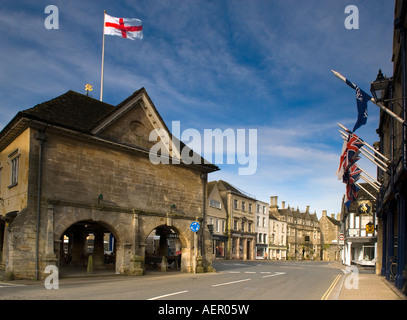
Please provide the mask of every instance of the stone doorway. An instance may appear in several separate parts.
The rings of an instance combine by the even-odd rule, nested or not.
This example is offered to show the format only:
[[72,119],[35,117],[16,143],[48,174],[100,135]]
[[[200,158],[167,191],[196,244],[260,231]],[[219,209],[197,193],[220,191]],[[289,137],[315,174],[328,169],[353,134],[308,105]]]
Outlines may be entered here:
[[80,221],[70,226],[63,234],[61,238],[60,259],[60,270],[61,276],[69,276],[89,274],[115,273],[116,259],[116,238],[107,226],[99,222],[91,221]]
[[165,225],[161,225],[153,230],[147,237],[146,241],[145,258],[145,271],[180,271],[181,269],[182,244],[179,235],[179,233],[176,228]]

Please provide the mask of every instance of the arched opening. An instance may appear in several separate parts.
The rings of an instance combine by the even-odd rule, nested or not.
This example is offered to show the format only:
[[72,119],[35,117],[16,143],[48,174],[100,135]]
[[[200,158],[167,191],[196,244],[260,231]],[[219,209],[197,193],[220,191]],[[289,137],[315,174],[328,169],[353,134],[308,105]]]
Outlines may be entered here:
[[145,267],[146,271],[181,271],[182,244],[179,236],[179,232],[173,227],[162,225],[153,230],[147,237],[146,241],[145,258]]
[[93,272],[98,273],[115,272],[116,258],[116,238],[109,228],[103,223],[91,221],[81,221],[71,225],[61,236],[60,261],[61,274],[66,276]]

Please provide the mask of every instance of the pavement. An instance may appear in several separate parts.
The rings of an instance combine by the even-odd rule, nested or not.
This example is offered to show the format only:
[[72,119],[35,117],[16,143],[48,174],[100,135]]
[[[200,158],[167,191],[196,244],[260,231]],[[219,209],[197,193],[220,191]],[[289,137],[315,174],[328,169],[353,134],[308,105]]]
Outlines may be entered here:
[[350,272],[350,270],[346,270],[347,267],[338,262],[331,264],[331,266],[341,269],[344,273],[337,282],[329,297],[329,300],[407,300],[407,295],[395,286],[393,282],[387,281],[385,277],[375,274],[373,268],[371,271],[361,268],[353,267],[356,272]]

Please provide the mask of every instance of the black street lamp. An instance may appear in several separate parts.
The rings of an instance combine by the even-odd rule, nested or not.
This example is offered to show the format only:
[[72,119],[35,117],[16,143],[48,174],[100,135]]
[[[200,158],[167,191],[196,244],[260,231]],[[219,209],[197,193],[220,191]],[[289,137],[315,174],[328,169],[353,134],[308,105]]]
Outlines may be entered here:
[[378,102],[383,102],[387,91],[392,81],[393,80],[388,78],[384,76],[380,68],[377,77],[375,81],[371,82],[371,86],[370,90],[374,99]]

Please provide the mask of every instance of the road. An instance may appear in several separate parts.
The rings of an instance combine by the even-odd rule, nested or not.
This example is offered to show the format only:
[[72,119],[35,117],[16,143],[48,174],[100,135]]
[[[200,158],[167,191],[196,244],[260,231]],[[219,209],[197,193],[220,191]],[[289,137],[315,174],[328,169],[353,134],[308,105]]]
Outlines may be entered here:
[[142,277],[113,276],[72,278],[59,279],[59,289],[46,289],[43,281],[22,281],[0,282],[0,299],[25,300],[35,299],[40,300],[140,300],[240,300],[320,300],[325,294],[342,270],[331,267],[331,263],[323,262],[299,261],[214,261],[217,273],[191,274],[174,272],[162,273],[150,273]]

